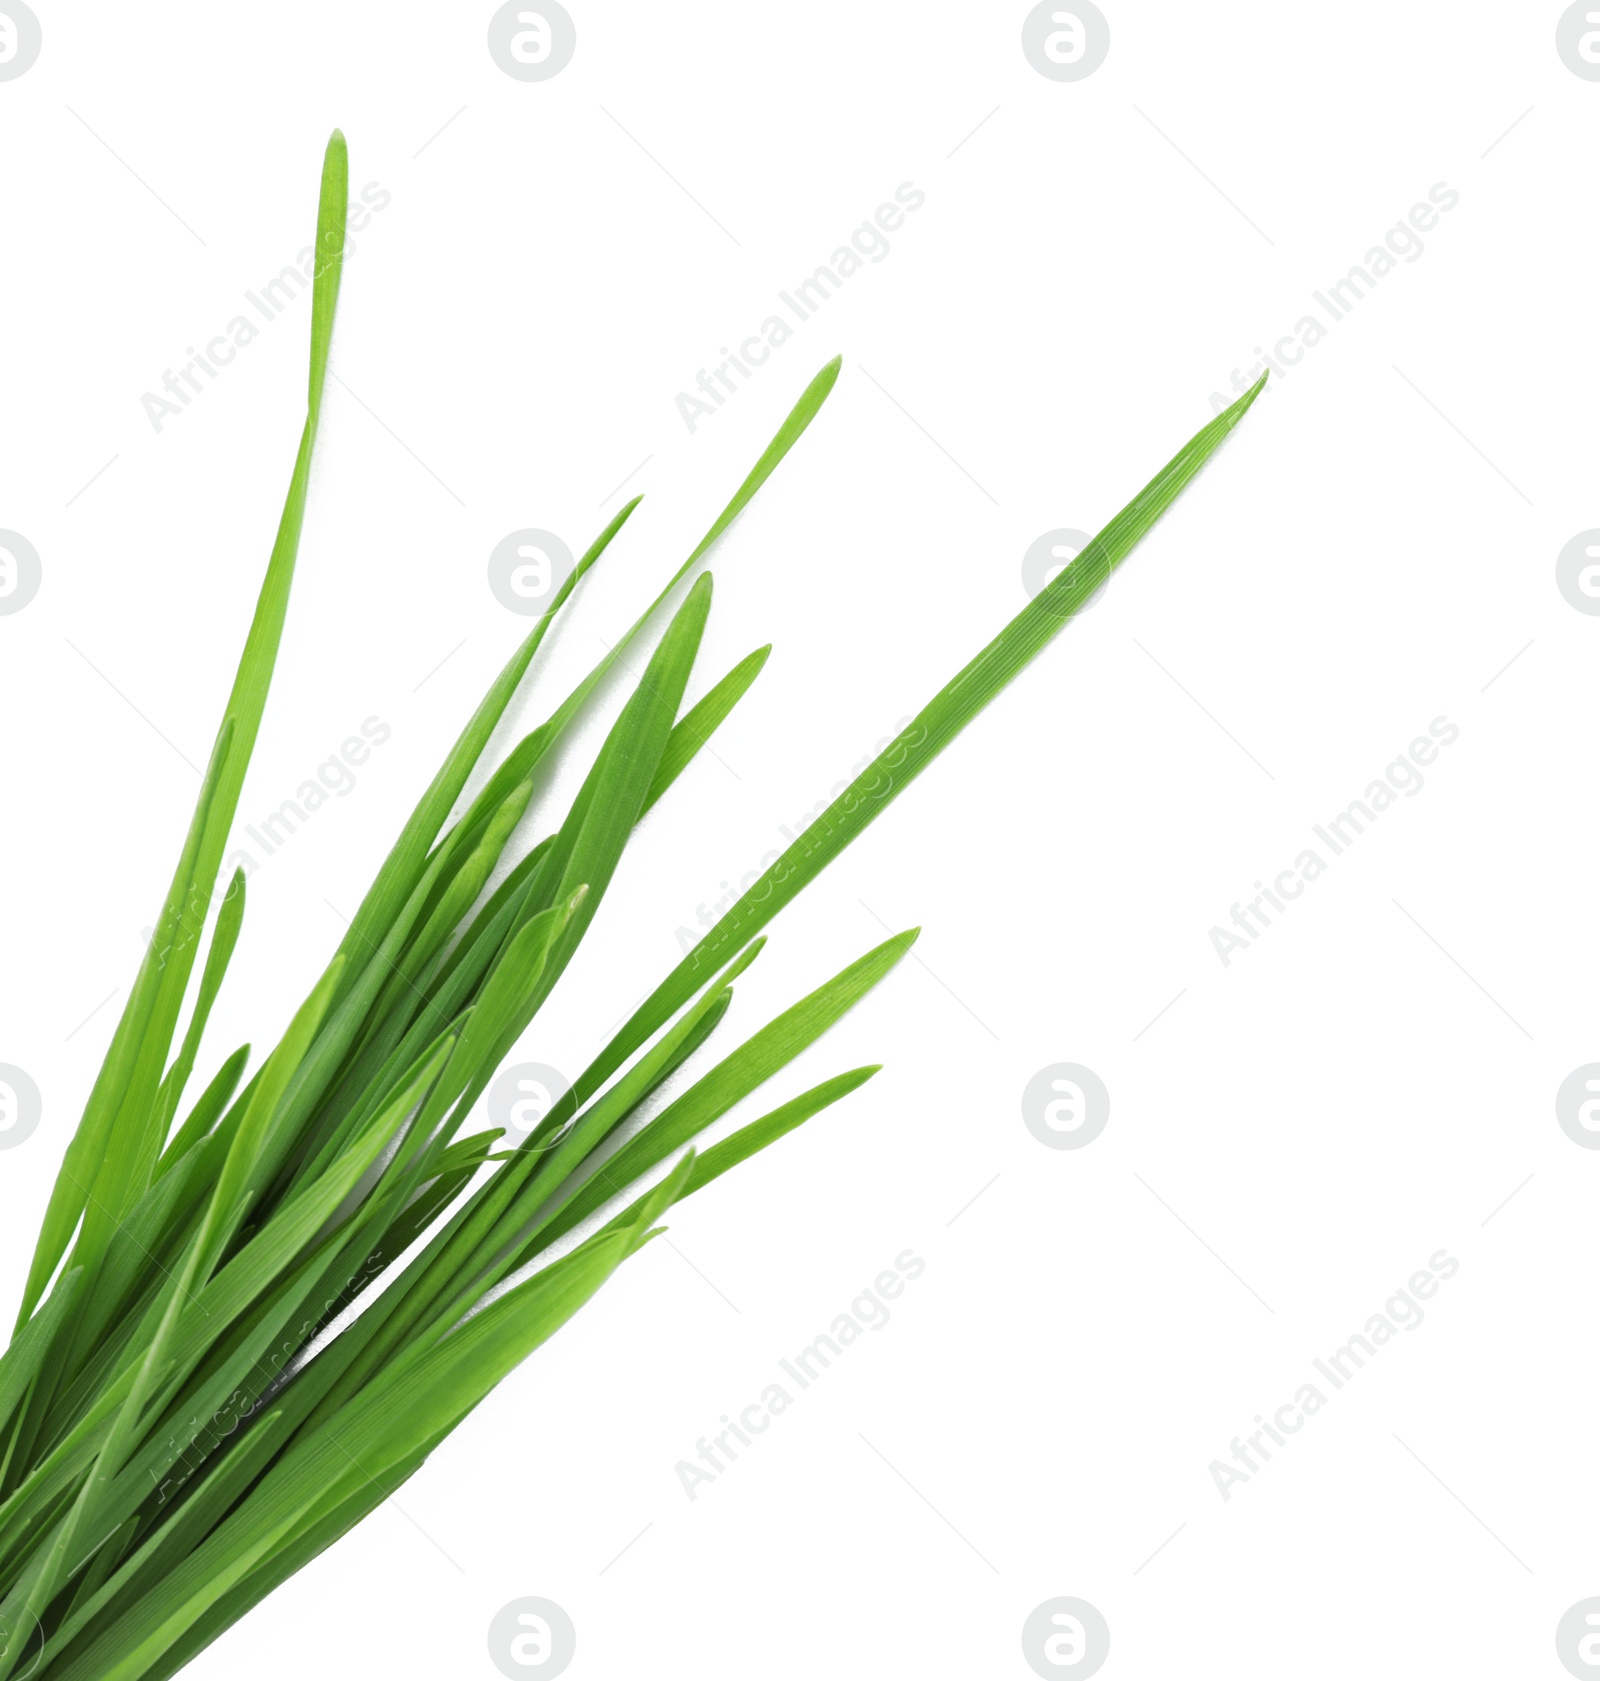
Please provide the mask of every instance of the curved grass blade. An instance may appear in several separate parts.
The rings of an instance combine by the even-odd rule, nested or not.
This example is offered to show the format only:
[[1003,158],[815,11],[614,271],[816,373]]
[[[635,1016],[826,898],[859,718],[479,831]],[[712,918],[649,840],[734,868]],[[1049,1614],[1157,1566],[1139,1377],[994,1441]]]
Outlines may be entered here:
[[[275,542],[213,756],[214,772],[197,808],[186,853],[192,861],[175,876],[173,894],[181,917],[194,905],[209,905],[261,719],[279,647],[300,539],[342,268],[348,196],[348,162],[344,137],[335,129],[325,153],[316,232],[308,412]],[[117,1218],[145,1189],[136,1178],[95,1180],[111,1143],[128,1095],[154,1083],[165,1063],[198,941],[198,929],[174,945],[170,959],[158,968],[148,957],[126,1005],[110,1053],[72,1146],[51,1197],[17,1320],[18,1327],[29,1318],[82,1218],[84,1257],[90,1275]],[[149,1129],[151,1117],[135,1109],[121,1125],[138,1133]]]

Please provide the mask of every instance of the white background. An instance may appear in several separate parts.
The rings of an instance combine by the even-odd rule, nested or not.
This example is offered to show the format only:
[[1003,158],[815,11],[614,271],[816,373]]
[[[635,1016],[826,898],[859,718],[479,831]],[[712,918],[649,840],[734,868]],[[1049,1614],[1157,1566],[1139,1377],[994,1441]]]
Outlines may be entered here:
[[[1600,92],[1558,59],[1555,6],[1106,3],[1111,54],[1085,81],[1046,80],[1021,53],[1022,4],[763,7],[573,0],[577,56],[549,82],[513,81],[489,58],[486,4],[147,8],[38,0],[44,53],[0,94],[7,228],[0,518],[41,552],[39,597],[0,625],[6,804],[0,1052],[42,1088],[44,1125],[0,1162],[0,1268],[18,1288],[44,1201],[160,901],[266,560],[303,413],[308,308],[294,306],[158,434],[139,400],[310,241],[324,138],[343,126],[353,182],[390,191],[347,265],[299,577],[241,824],[273,810],[371,715],[393,738],[252,880],[245,935],[201,1065],[280,1031],[452,736],[525,627],[486,588],[488,550],[514,527],[549,527],[579,549],[632,490],[649,493],[537,671],[527,722],[565,691],[688,551],[816,367],[842,351],[846,370],[818,422],[714,557],[718,591],[695,692],[755,645],[777,646],[754,692],[645,827],[563,992],[522,1053],[574,1071],[678,954],[676,938],[1024,603],[1020,558],[1041,531],[1103,524],[1324,291],[1443,181],[1460,204],[1269,394],[1110,587],[775,929],[719,1037],[728,1045],[895,928],[925,926],[916,956],[777,1084],[772,1101],[862,1061],[888,1065],[868,1088],[673,1215],[671,1230],[484,1405],[398,1498],[197,1661],[195,1677],[491,1675],[487,1624],[515,1596],[555,1599],[579,1630],[572,1676],[1024,1676],[1022,1620],[1052,1595],[1090,1600],[1111,1625],[1109,1676],[1557,1676],[1556,1619],[1599,1586],[1593,1310],[1600,1162],[1556,1127],[1556,1085],[1597,1055],[1592,718],[1599,625],[1557,593],[1556,552],[1596,515],[1593,159]],[[673,1470],[907,1247],[927,1269],[871,1332],[692,1503]],[[1207,935],[1441,715],[1460,739],[1253,947],[1224,968]],[[908,180],[927,202],[734,399],[690,433],[673,401]],[[1460,1273],[1269,1465],[1224,1502],[1208,1470],[1442,1247]],[[1023,1084],[1061,1060],[1093,1067],[1111,1090],[1111,1124],[1086,1150],[1047,1150],[1022,1125]]]

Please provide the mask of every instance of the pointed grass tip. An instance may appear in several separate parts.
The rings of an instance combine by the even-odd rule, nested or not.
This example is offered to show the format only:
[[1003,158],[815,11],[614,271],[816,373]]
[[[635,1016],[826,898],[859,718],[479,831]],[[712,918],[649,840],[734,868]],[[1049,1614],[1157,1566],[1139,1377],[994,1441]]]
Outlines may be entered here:
[[807,398],[812,398],[819,403],[825,399],[837,381],[842,368],[842,354],[837,354],[820,369],[809,384],[801,399],[802,404]]
[[1259,378],[1242,397],[1241,397],[1224,413],[1231,426],[1236,425],[1253,404],[1264,388],[1270,375],[1270,369],[1263,372]]

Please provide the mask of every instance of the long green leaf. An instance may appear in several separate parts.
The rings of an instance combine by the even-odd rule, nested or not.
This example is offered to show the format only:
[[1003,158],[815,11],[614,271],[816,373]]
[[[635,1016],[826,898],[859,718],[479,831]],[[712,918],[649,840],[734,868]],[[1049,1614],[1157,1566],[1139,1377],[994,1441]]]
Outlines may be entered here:
[[1242,418],[1265,383],[1266,375],[1244,396],[1200,430],[1090,542],[956,677],[933,697],[894,740],[736,902],[641,1005],[614,1038],[603,1059],[605,1073],[621,1065],[726,957],[769,923],[814,878],[1032,661],[1104,582],[1201,469]]

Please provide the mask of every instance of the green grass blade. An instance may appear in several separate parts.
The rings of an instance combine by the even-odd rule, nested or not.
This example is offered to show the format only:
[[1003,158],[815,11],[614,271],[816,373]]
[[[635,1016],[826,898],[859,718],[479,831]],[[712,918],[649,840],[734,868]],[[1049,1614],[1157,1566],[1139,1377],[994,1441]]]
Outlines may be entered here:
[[71,1269],[62,1276],[39,1313],[27,1323],[0,1358],[0,1432],[6,1432],[14,1414],[28,1393],[61,1320],[70,1311],[77,1288],[83,1277],[81,1269]]
[[[197,807],[190,866],[174,879],[179,908],[209,904],[258,730],[279,646],[300,538],[340,277],[347,210],[347,157],[344,139],[336,130],[327,147],[319,202],[308,413],[273,549],[214,753],[215,772]],[[85,1262],[91,1276],[115,1219],[144,1189],[135,1178],[104,1183],[112,1202],[103,1205],[91,1188],[90,1162],[97,1171],[108,1156],[109,1131],[129,1092],[150,1081],[149,1068],[163,1069],[197,945],[196,936],[178,941],[160,973],[142,971],[126,1007],[106,1068],[118,1071],[103,1090],[98,1084],[79,1132],[85,1143],[75,1162],[71,1148],[51,1200],[19,1314],[18,1325],[29,1317],[82,1215]],[[148,1117],[134,1112],[126,1125],[141,1132],[149,1127]],[[95,1096],[112,1109],[112,1119],[101,1122]]]
[[[214,1605],[304,1527],[335,1512],[371,1483],[412,1462],[419,1450],[463,1416],[509,1371],[591,1298],[631,1250],[635,1238],[630,1230],[575,1251],[418,1356],[388,1383],[376,1386],[284,1456],[252,1494],[200,1547],[75,1657],[50,1681],[134,1681]],[[397,1405],[393,1389],[404,1383],[404,1405]]]
[[[859,1088],[880,1071],[882,1065],[868,1065],[831,1078],[734,1132],[726,1139],[698,1154],[674,1201],[682,1201]],[[642,1197],[620,1213],[602,1231],[635,1223],[645,1203]]]
[[685,713],[674,728],[641,811],[641,816],[650,810],[698,753],[743,697],[762,670],[771,652],[770,643],[749,655],[724,676],[703,698]]
[[597,1212],[612,1198],[749,1095],[812,1044],[864,996],[907,954],[919,931],[913,929],[879,945],[770,1022],[665,1109],[596,1170],[588,1180],[547,1211],[526,1238],[519,1265]]
[[166,904],[78,1126],[69,1143],[42,1221],[17,1323],[19,1329],[32,1312],[80,1223],[113,1142],[116,1123],[140,1067],[171,951],[188,908],[188,894],[210,807],[215,799],[232,738],[232,723],[226,725],[211,757]]
[[306,1055],[336,991],[344,962],[337,955],[303,1004],[265,1067],[260,1083],[243,1118],[221,1170],[208,1217],[209,1233],[199,1261],[204,1277],[267,1180],[263,1167],[280,1100],[295,1072]]
[[219,992],[240,933],[245,906],[245,875],[237,869],[220,907],[192,1016],[176,1061],[164,1080],[159,1094],[157,1119],[151,1129],[151,1137],[160,1147],[166,1144],[167,1132],[187,1084],[210,1013]]
[[973,659],[741,897],[637,1010],[614,1038],[605,1055],[607,1070],[620,1066],[728,955],[758,932],[837,856],[1062,629],[1191,481],[1242,418],[1264,383],[1265,376],[1251,391],[1200,430],[1074,560]]
[[740,514],[811,424],[837,381],[841,360],[836,357],[813,377],[753,467],[686,560],[619,641],[571,693],[552,716],[520,742],[484,790],[461,827],[470,835],[473,822],[482,823],[485,808],[502,798],[556,746],[587,700],[645,629],[676,588]]
[[[443,824],[522,680],[549,627],[582,577],[599,559],[639,503],[635,497],[608,523],[493,683],[410,816],[351,923],[339,950],[352,959],[352,984],[357,967],[364,964],[417,886]],[[524,778],[526,771],[503,785],[493,777],[452,835],[452,844],[469,844],[477,839],[474,821],[480,813],[485,824]]]
[[157,1176],[163,1175],[186,1156],[209,1133],[228,1106],[248,1061],[251,1047],[247,1044],[238,1048],[221,1066],[168,1146],[157,1168]]

